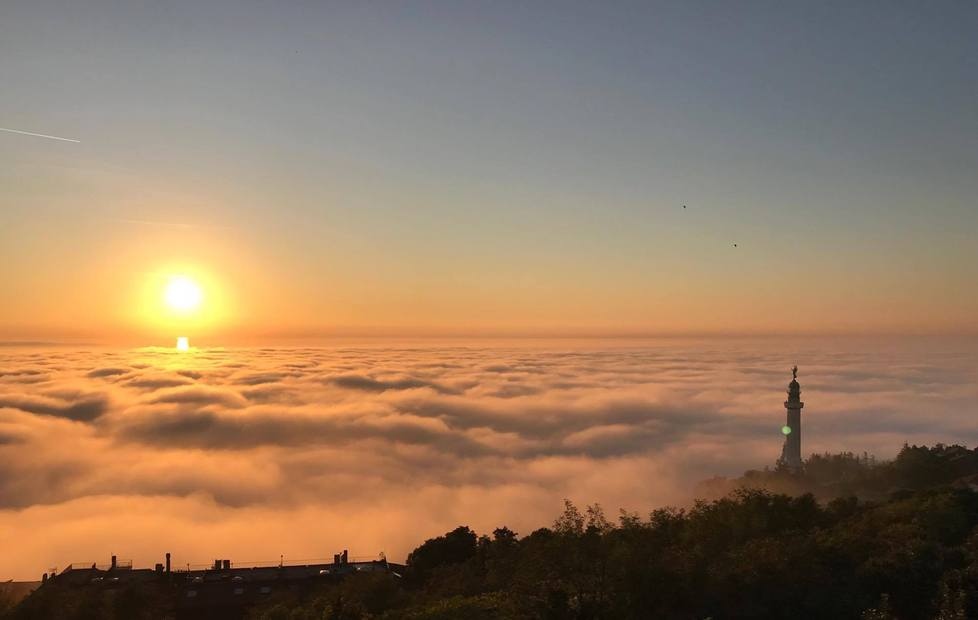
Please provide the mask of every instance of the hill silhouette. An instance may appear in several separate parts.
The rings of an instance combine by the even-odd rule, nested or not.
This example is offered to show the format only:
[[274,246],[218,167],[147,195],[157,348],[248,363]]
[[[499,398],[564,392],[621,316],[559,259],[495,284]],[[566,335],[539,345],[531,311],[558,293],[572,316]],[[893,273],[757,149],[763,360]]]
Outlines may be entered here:
[[738,489],[760,489],[792,495],[811,493],[819,500],[826,501],[839,497],[854,496],[864,500],[881,500],[901,491],[921,490],[955,482],[967,484],[972,476],[978,476],[978,452],[959,445],[938,444],[932,447],[905,444],[894,460],[880,461],[868,454],[857,455],[852,452],[813,454],[805,462],[804,469],[797,471],[782,467],[771,469],[746,471],[743,476],[733,479],[719,477],[704,481],[697,485],[695,494],[697,498],[712,499],[722,497]]
[[[932,447],[905,446],[892,462],[847,453],[809,457],[802,472],[779,470],[747,472],[741,479],[708,481],[702,488],[727,494],[683,509],[665,507],[644,515],[622,511],[612,520],[598,504],[581,509],[568,501],[552,525],[522,536],[503,526],[482,536],[464,525],[422,543],[410,554],[404,572],[357,574],[291,589],[278,589],[253,606],[220,616],[270,620],[401,618],[419,620],[502,618],[582,619],[625,618],[849,618],[865,620],[978,618],[978,449],[939,445]],[[67,586],[50,580],[5,615],[4,619],[204,617],[193,610],[174,606],[176,586],[163,580],[116,589],[105,585]]]

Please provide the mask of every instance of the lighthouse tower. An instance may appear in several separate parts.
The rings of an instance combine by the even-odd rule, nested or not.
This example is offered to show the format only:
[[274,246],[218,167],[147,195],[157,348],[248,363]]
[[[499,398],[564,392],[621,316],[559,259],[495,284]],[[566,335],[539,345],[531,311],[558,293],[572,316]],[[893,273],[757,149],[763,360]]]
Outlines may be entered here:
[[781,428],[784,435],[784,443],[781,457],[778,461],[778,465],[784,467],[795,470],[800,469],[802,465],[801,450],[801,411],[804,405],[800,398],[800,386],[797,380],[798,369],[796,365],[792,370],[793,378],[789,385],[788,392],[788,400],[783,403],[787,413],[786,425]]

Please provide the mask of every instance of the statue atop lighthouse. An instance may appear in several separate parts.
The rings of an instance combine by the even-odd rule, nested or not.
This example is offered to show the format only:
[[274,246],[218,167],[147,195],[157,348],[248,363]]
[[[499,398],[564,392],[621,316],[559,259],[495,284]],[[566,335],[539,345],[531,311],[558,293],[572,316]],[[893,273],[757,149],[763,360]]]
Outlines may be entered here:
[[779,466],[794,470],[802,468],[801,447],[801,411],[804,405],[800,398],[800,386],[797,380],[798,366],[793,366],[792,371],[793,378],[788,387],[788,400],[783,403],[787,413],[786,424],[781,428],[784,436],[784,443],[781,456],[778,461]]

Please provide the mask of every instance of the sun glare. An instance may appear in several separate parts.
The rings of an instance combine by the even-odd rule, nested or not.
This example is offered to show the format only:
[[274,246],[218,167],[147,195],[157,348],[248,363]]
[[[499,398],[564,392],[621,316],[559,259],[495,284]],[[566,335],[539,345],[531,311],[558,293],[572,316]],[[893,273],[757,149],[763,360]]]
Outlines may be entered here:
[[176,348],[179,351],[189,351],[189,338],[184,336],[177,337]]
[[194,311],[200,304],[203,297],[202,291],[196,282],[191,279],[184,276],[175,276],[169,282],[166,288],[164,297],[167,304],[171,309],[184,313]]

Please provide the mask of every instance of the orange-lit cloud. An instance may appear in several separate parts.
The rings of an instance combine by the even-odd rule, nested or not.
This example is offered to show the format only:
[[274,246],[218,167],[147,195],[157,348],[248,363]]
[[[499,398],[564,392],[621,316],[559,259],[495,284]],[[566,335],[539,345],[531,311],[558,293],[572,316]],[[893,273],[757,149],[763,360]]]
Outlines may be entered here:
[[325,556],[342,547],[401,558],[420,540],[463,522],[485,531],[504,523],[524,533],[549,522],[564,497],[637,511],[688,500],[692,483],[715,474],[732,474],[773,463],[779,451],[783,393],[791,363],[800,363],[805,408],[804,451],[847,449],[890,455],[905,441],[977,441],[970,408],[977,398],[974,347],[889,348],[885,359],[853,344],[823,343],[785,353],[778,343],[670,343],[634,347],[397,347],[201,350],[186,355],[163,349],[78,351],[62,347],[39,351],[7,348],[0,364],[0,497],[0,577],[33,578],[53,564],[94,560],[113,552],[150,566],[167,550],[178,563],[222,556],[242,561]]

